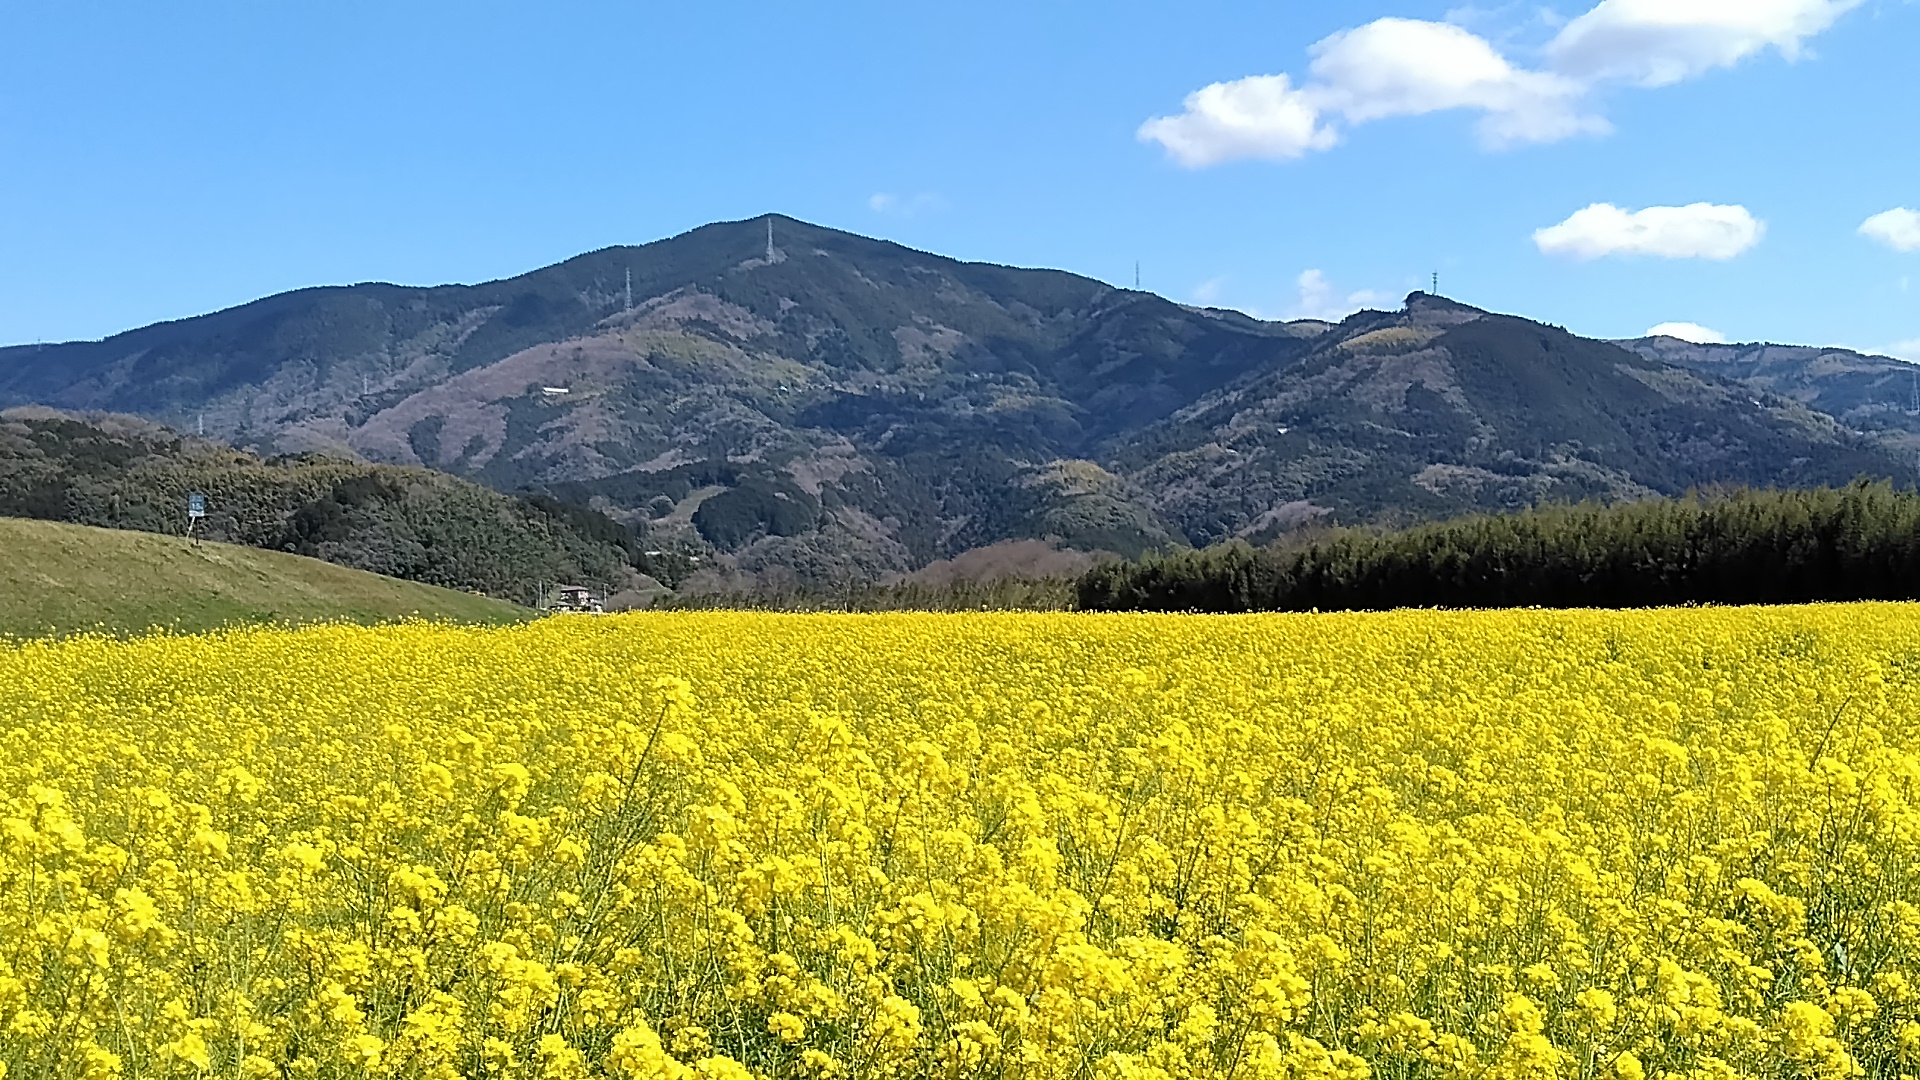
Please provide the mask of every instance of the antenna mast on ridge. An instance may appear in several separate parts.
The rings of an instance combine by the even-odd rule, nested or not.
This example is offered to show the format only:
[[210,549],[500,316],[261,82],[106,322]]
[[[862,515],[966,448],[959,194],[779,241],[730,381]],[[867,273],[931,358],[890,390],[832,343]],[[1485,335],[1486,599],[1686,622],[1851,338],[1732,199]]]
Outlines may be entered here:
[[1436,270],[1432,275],[1432,286],[1431,291],[1432,295],[1437,296],[1439,295],[1438,284],[1438,275]]
[[774,242],[773,223],[771,215],[767,221],[767,238],[766,261],[771,264],[775,261],[776,255]]
[[632,295],[631,270],[629,266],[625,273],[625,291],[624,310],[630,311],[632,306]]

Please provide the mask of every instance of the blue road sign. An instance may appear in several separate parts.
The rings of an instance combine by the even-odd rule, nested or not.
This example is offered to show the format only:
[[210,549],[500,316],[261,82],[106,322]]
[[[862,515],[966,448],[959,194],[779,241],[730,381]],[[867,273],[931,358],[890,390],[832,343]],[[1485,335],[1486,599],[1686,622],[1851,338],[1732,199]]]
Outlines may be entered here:
[[190,518],[201,518],[205,516],[205,495],[198,493],[193,493],[188,495],[188,514]]

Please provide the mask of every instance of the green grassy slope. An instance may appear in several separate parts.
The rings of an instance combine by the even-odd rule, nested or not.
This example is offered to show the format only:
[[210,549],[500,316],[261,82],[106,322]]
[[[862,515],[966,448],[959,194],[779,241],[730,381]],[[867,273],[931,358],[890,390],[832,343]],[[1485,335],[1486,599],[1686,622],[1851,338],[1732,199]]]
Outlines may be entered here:
[[19,636],[68,633],[97,628],[119,633],[163,626],[187,633],[243,623],[337,619],[371,623],[410,616],[476,623],[510,623],[528,616],[526,610],[497,600],[375,575],[289,554],[216,543],[191,544],[178,537],[0,517],[0,634]]
[[207,514],[197,532],[204,539],[301,554],[349,568],[464,591],[473,589],[518,602],[540,581],[583,581],[616,591],[632,579],[630,551],[646,546],[627,529],[589,509],[496,492],[443,473],[316,456],[264,460],[243,451],[177,433],[135,418],[109,415],[75,416],[41,408],[0,410],[0,515],[167,534],[178,531],[188,492],[205,493]]

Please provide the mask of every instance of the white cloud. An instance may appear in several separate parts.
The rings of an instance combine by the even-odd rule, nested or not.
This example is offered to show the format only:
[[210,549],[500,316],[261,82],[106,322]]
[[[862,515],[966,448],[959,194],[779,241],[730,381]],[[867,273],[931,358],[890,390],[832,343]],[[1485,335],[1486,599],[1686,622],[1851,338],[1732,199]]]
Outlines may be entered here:
[[1215,83],[1187,96],[1182,115],[1150,119],[1137,130],[1139,139],[1161,143],[1180,164],[1196,168],[1244,158],[1293,159],[1315,150],[1326,150],[1337,142],[1337,133],[1321,124],[1317,107],[1283,75],[1251,77],[1228,83]]
[[1223,288],[1227,279],[1223,276],[1209,279],[1201,283],[1194,288],[1191,295],[1194,303],[1203,306],[1215,306],[1221,297]]
[[1309,269],[1300,274],[1296,281],[1298,293],[1297,301],[1284,317],[1288,319],[1313,319],[1331,322],[1337,322],[1362,309],[1387,302],[1390,297],[1372,290],[1360,290],[1348,294],[1342,299],[1324,273],[1318,269]]
[[1247,158],[1286,160],[1333,147],[1340,139],[1339,120],[1351,126],[1385,118],[1459,109],[1481,111],[1480,136],[1490,145],[1555,140],[1579,133],[1607,131],[1606,121],[1579,111],[1580,85],[1558,76],[1515,68],[1487,41],[1455,25],[1388,17],[1329,37],[1312,47],[1311,80],[1297,88],[1287,74],[1257,76],[1208,86],[1187,96],[1182,114],[1150,119],[1137,132],[1142,141],[1158,142],[1182,165],[1197,168]]
[[869,209],[876,213],[908,217],[927,211],[945,210],[946,201],[937,194],[925,192],[907,196],[881,191],[868,198]]
[[1560,29],[1546,49],[1548,66],[1535,70],[1513,64],[1496,45],[1456,23],[1486,20],[1484,10],[1460,9],[1448,23],[1388,17],[1331,35],[1310,48],[1309,78],[1298,86],[1288,74],[1263,75],[1212,84],[1187,96],[1181,114],[1149,119],[1137,131],[1140,140],[1159,143],[1181,165],[1197,168],[1247,158],[1286,160],[1334,147],[1347,127],[1387,118],[1456,110],[1478,111],[1480,140],[1493,147],[1607,133],[1612,126],[1587,105],[1594,90],[1611,81],[1658,87],[1691,78],[1773,47],[1791,58],[1861,0],[1604,0]]
[[1920,251],[1920,212],[1903,207],[1889,210],[1868,218],[1858,229],[1860,234],[1899,252],[1909,252]]
[[1862,0],[1605,0],[1567,25],[1547,47],[1554,70],[1584,81],[1615,80],[1650,87],[1669,85],[1736,63],[1770,47],[1793,59],[1799,56],[1806,40],[1825,30]]
[[1886,354],[1907,361],[1920,364],[1920,337],[1896,343],[1885,350]]
[[1761,240],[1766,227],[1744,207],[1699,203],[1678,207],[1652,207],[1632,212],[1605,203],[1588,206],[1556,225],[1535,231],[1532,238],[1543,253],[1589,260],[1611,255],[1644,255],[1673,259],[1729,260],[1751,249]]
[[1649,337],[1666,336],[1697,344],[1727,344],[1727,337],[1720,332],[1694,323],[1682,322],[1669,322],[1652,327],[1642,336]]
[[1586,131],[1604,130],[1605,122],[1579,112],[1580,85],[1554,75],[1514,68],[1489,42],[1455,25],[1386,17],[1354,30],[1338,32],[1312,47],[1312,82],[1302,93],[1325,110],[1337,112],[1350,123],[1460,109],[1481,111],[1481,135],[1490,143],[1555,140]]

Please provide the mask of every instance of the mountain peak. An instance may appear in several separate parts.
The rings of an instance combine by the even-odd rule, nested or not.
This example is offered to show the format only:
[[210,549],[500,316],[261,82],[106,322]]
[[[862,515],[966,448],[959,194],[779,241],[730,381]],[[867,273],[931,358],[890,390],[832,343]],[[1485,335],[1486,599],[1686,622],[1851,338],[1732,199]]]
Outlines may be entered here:
[[1439,295],[1422,291],[1414,291],[1407,296],[1403,310],[1407,323],[1416,327],[1441,328],[1460,325],[1488,316],[1488,312]]
[[1402,306],[1407,310],[1454,310],[1480,315],[1489,314],[1485,310],[1473,307],[1441,295],[1420,290],[1415,290],[1407,295]]

